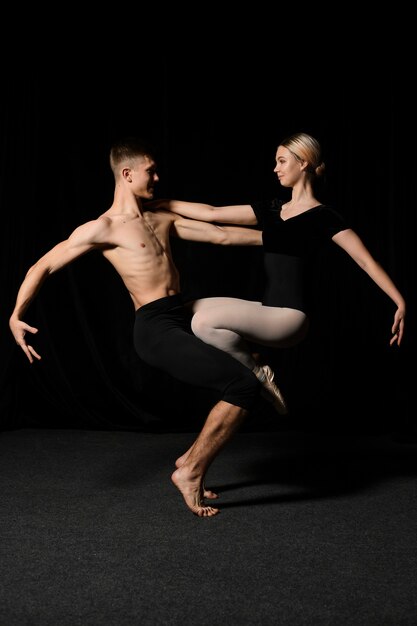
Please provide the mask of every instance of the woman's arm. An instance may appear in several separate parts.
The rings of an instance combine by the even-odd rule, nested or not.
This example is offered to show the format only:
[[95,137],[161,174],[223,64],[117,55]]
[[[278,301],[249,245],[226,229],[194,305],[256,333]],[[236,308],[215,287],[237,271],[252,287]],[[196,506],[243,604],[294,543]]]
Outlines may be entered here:
[[231,224],[256,225],[257,221],[254,211],[250,205],[235,205],[216,207],[208,204],[183,201],[168,199],[161,199],[146,203],[146,206],[155,209],[165,209],[188,218],[195,219],[207,222],[214,222]]
[[404,298],[388,274],[376,260],[372,256],[358,235],[351,229],[346,229],[333,236],[333,241],[349,254],[354,261],[364,270],[383,292],[387,294],[396,305],[397,309],[394,316],[394,322],[391,329],[393,335],[390,341],[390,345],[396,343],[400,346],[404,331],[404,322],[406,311],[406,304]]

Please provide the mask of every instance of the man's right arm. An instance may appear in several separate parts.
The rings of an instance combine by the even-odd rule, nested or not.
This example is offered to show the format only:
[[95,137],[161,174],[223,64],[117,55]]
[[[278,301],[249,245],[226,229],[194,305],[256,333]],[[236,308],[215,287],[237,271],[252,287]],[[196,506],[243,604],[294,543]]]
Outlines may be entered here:
[[34,357],[40,360],[40,356],[31,345],[27,344],[25,337],[27,332],[34,334],[39,330],[25,323],[22,318],[43,284],[48,277],[92,249],[102,246],[105,240],[105,234],[109,224],[104,220],[101,218],[85,224],[75,229],[68,239],[57,244],[37,261],[28,271],[19,288],[14,309],[9,320],[9,326],[16,342],[22,349],[31,363]]
[[250,205],[233,205],[216,207],[208,204],[191,202],[169,199],[159,199],[146,204],[156,209],[165,209],[188,218],[208,222],[214,222],[228,224],[257,225],[257,220],[254,211]]

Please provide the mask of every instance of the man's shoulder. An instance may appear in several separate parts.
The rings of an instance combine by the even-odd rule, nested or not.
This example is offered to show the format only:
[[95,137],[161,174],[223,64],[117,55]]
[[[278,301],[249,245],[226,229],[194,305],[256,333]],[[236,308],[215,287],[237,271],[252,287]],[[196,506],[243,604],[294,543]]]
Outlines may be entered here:
[[88,221],[78,226],[71,234],[67,240],[73,245],[92,245],[105,242],[109,239],[109,233],[111,229],[108,219],[102,216]]
[[163,216],[175,218],[178,215],[164,208],[156,207],[149,206],[145,204],[143,208],[143,213],[146,214],[153,214],[159,216]]
[[154,209],[144,210],[144,217],[154,223],[165,224],[171,224],[179,219],[185,219],[179,215],[172,212],[168,210],[160,208],[152,208]]

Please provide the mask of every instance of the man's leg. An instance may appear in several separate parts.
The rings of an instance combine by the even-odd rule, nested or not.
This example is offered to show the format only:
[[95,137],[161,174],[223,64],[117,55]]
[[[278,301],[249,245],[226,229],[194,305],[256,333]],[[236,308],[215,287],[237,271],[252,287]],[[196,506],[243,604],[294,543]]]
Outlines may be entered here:
[[204,502],[204,477],[211,463],[223,447],[232,437],[248,414],[247,410],[224,401],[219,401],[210,412],[200,433],[191,448],[183,464],[175,470],[172,476],[172,481],[181,493],[189,509],[199,517],[212,516],[217,514],[219,510],[210,506],[206,506]]
[[204,476],[210,464],[217,453],[227,441],[253,406],[261,387],[257,378],[249,369],[224,352],[198,339],[191,331],[189,314],[181,302],[180,296],[169,296],[143,306],[136,313],[134,332],[134,345],[139,357],[150,365],[166,372],[185,383],[204,387],[215,391],[222,399],[211,411],[199,436],[187,452],[177,459],[173,480],[183,495],[189,507],[197,514],[203,516],[216,514],[218,511],[204,505],[204,497],[212,498],[217,496],[212,492],[204,491]]

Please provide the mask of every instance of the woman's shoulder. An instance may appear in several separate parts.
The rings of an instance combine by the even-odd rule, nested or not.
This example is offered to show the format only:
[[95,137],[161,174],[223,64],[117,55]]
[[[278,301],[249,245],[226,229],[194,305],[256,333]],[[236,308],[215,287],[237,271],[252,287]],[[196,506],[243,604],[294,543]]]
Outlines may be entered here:
[[343,220],[345,219],[341,212],[332,204],[330,203],[323,203],[325,204],[321,204],[317,207],[322,213],[330,215]]
[[329,230],[333,234],[342,230],[346,229],[350,227],[347,221],[343,215],[331,204],[322,204],[316,207],[316,213],[322,226]]
[[273,211],[281,211],[282,206],[285,201],[277,196],[273,198],[263,199],[256,200],[251,203],[252,208],[256,211],[262,212]]

